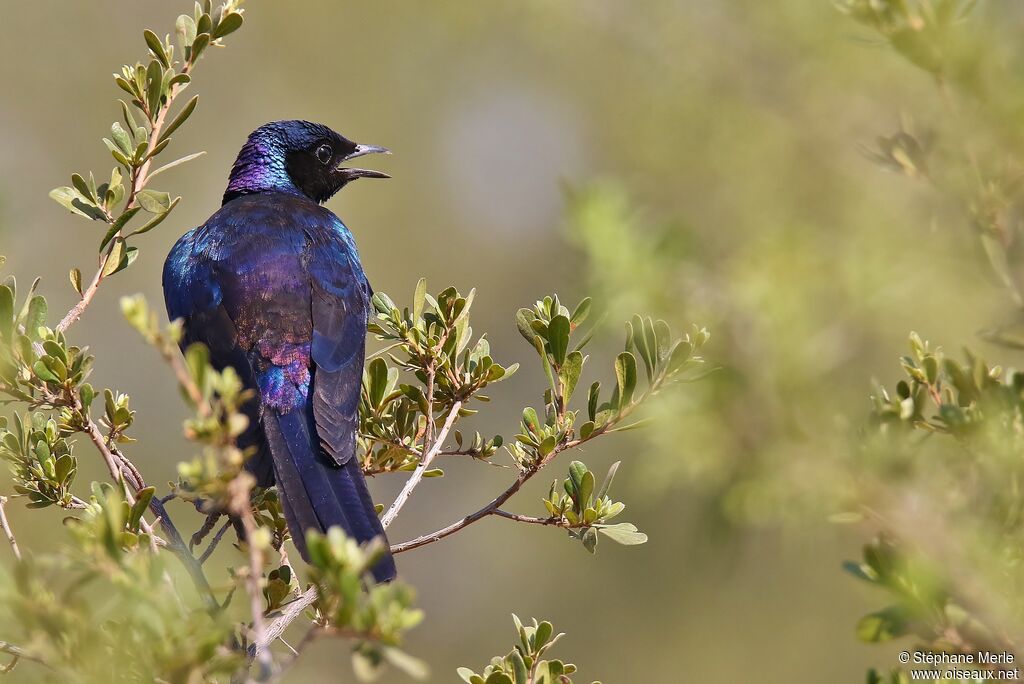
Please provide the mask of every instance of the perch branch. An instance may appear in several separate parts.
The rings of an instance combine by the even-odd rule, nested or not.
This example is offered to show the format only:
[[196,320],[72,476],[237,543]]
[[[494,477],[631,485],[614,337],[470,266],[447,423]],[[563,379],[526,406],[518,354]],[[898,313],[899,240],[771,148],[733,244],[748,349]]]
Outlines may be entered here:
[[462,406],[462,401],[456,401],[453,405],[442,428],[434,440],[431,447],[423,457],[413,473],[407,481],[391,506],[381,518],[381,524],[386,529],[394,520],[422,479],[426,471],[440,452],[447,435],[454,423]]

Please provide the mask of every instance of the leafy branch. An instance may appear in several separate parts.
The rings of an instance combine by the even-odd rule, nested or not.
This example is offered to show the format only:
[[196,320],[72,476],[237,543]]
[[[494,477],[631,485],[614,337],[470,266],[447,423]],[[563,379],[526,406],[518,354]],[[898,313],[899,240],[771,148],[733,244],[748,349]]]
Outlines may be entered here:
[[[191,73],[207,47],[223,45],[222,39],[242,26],[241,0],[228,0],[214,9],[211,0],[197,1],[193,15],[179,15],[175,25],[175,42],[168,35],[161,39],[150,29],[143,32],[150,59],[147,64],[124,65],[114,77],[115,84],[130,97],[128,102],[120,100],[123,122],[114,122],[104,143],[117,164],[111,172],[109,181],[98,185],[93,173],[72,175],[72,185],[56,188],[49,196],[73,213],[85,218],[103,222],[108,226],[99,246],[99,265],[88,284],[83,287],[81,271],[74,269],[70,275],[72,284],[81,297],[56,326],[57,331],[64,332],[79,318],[91,302],[104,279],[128,267],[138,257],[138,249],[128,241],[151,230],[165,220],[182,198],[171,198],[169,193],[152,189],[147,185],[155,176],[201,156],[203,152],[187,155],[153,170],[153,162],[170,144],[172,134],[185,123],[196,108],[198,96],[192,98],[168,121],[174,103],[191,82]],[[141,213],[150,215],[142,224],[129,229],[134,218]]]

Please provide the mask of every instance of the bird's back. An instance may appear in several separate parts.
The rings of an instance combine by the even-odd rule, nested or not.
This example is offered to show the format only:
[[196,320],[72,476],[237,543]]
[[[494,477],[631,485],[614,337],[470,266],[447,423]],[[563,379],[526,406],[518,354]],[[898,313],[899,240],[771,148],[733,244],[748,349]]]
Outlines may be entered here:
[[275,192],[243,196],[228,202],[204,224],[183,236],[170,253],[164,267],[164,286],[169,318],[184,318],[184,344],[200,341],[209,347],[215,367],[233,366],[259,399],[247,408],[251,425],[243,439],[258,450],[250,466],[262,485],[278,484],[296,543],[305,556],[304,542],[295,530],[322,529],[337,523],[362,540],[383,534],[354,456],[358,403],[364,355],[369,289],[350,233],[332,212],[303,197]]

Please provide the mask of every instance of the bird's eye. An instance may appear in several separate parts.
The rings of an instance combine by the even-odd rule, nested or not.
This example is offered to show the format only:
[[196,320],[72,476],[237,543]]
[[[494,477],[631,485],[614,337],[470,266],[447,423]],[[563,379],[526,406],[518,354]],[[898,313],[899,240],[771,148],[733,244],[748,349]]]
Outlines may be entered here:
[[330,161],[333,155],[332,148],[328,145],[325,144],[318,147],[316,151],[316,157],[321,163],[326,164]]

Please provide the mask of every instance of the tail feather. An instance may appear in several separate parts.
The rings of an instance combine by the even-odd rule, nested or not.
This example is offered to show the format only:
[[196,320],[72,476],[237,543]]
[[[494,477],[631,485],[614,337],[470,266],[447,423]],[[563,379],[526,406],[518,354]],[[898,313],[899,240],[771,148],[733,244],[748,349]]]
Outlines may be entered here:
[[[308,553],[305,542],[305,532],[312,529],[324,532],[332,526],[339,526],[350,536],[363,543],[377,537],[387,538],[377,516],[362,472],[355,458],[340,467],[320,451],[318,438],[312,432],[312,416],[298,409],[284,415],[271,410],[265,413],[263,423],[273,460],[275,476],[285,515],[295,543],[302,557],[308,561]],[[397,575],[392,555],[388,552],[371,571],[378,582],[390,581]]]

